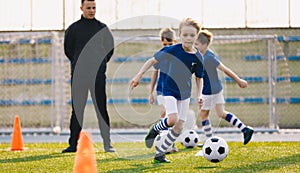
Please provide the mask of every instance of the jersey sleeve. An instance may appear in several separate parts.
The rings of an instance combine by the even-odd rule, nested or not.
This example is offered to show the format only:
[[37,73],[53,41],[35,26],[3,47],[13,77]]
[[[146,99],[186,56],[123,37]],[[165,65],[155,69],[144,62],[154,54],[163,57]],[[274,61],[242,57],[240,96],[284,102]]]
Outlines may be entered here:
[[169,58],[170,56],[169,57],[170,53],[170,49],[167,47],[163,47],[162,49],[154,54],[154,58],[159,62],[160,62]]
[[210,68],[215,68],[219,66],[220,62],[220,61],[215,55],[211,54],[208,58],[205,59],[205,66],[208,66]]
[[155,64],[154,63],[153,67],[155,70],[159,70],[160,66],[160,63],[159,62]]
[[197,57],[198,57],[198,61],[195,68],[195,76],[199,78],[203,78],[204,74],[204,69],[203,60],[203,56],[200,54],[198,54]]

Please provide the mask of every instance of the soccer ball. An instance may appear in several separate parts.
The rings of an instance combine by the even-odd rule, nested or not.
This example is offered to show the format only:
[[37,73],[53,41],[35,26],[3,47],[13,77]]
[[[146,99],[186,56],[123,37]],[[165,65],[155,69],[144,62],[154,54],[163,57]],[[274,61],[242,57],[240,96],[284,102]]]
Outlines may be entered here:
[[199,137],[197,133],[195,132],[197,131],[192,130],[189,130],[185,131],[182,135],[182,142],[181,140],[182,145],[186,147],[187,148],[194,148],[197,144],[199,140]]
[[[168,130],[164,130],[158,135],[157,135],[154,141],[154,143],[155,149],[156,149],[162,146],[163,143],[167,136],[168,132]],[[172,148],[172,146],[171,146],[165,151],[166,153],[171,152]]]
[[215,136],[206,140],[206,142],[205,142],[202,150],[203,152],[203,156],[209,161],[215,163],[219,162],[226,158],[228,154],[228,146],[226,142],[223,138]]
[[59,134],[61,132],[61,128],[59,126],[55,126],[53,129],[53,131],[55,134]]

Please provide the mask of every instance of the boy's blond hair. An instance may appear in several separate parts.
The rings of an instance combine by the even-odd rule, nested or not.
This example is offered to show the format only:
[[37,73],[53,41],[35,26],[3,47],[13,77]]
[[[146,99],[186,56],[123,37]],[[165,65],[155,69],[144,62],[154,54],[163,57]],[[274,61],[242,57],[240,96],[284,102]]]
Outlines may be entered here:
[[206,44],[208,45],[212,42],[213,38],[213,34],[209,31],[205,29],[206,30],[201,30],[198,35],[198,38],[197,38],[199,42],[203,43],[201,44]]
[[202,27],[200,23],[201,22],[199,22],[196,20],[193,19],[189,17],[188,18],[184,18],[180,23],[179,28],[179,35],[181,32],[181,30],[183,26],[193,26],[195,29],[196,27],[197,33],[198,34]]

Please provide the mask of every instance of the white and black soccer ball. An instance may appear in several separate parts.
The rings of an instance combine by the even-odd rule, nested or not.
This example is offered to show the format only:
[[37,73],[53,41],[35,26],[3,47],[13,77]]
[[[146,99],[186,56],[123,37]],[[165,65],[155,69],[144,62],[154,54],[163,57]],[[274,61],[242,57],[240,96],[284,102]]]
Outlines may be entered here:
[[223,138],[215,136],[212,137],[206,140],[206,142],[204,143],[202,151],[203,151],[203,156],[209,161],[215,163],[219,162],[226,158],[228,154],[229,149],[227,143]]
[[197,133],[195,132],[197,131],[192,130],[188,130],[184,132],[183,133],[181,138],[181,142],[184,147],[189,148],[194,148],[196,146],[199,141],[199,137]]
[[[154,141],[154,145],[156,149],[162,146],[163,143],[167,136],[168,132],[168,130],[162,130],[164,131],[160,132],[161,133],[157,135]],[[170,152],[172,150],[172,146],[168,148],[165,152]]]

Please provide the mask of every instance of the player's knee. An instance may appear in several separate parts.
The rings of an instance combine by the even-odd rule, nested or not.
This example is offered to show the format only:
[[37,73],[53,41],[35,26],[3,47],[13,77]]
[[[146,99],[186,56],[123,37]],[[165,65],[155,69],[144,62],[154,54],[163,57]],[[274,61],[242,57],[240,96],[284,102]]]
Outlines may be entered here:
[[170,126],[174,126],[175,124],[178,120],[178,115],[176,114],[171,114],[169,115],[168,116],[168,125]]
[[221,112],[216,114],[221,118],[225,119],[227,115],[227,112],[225,111]]

